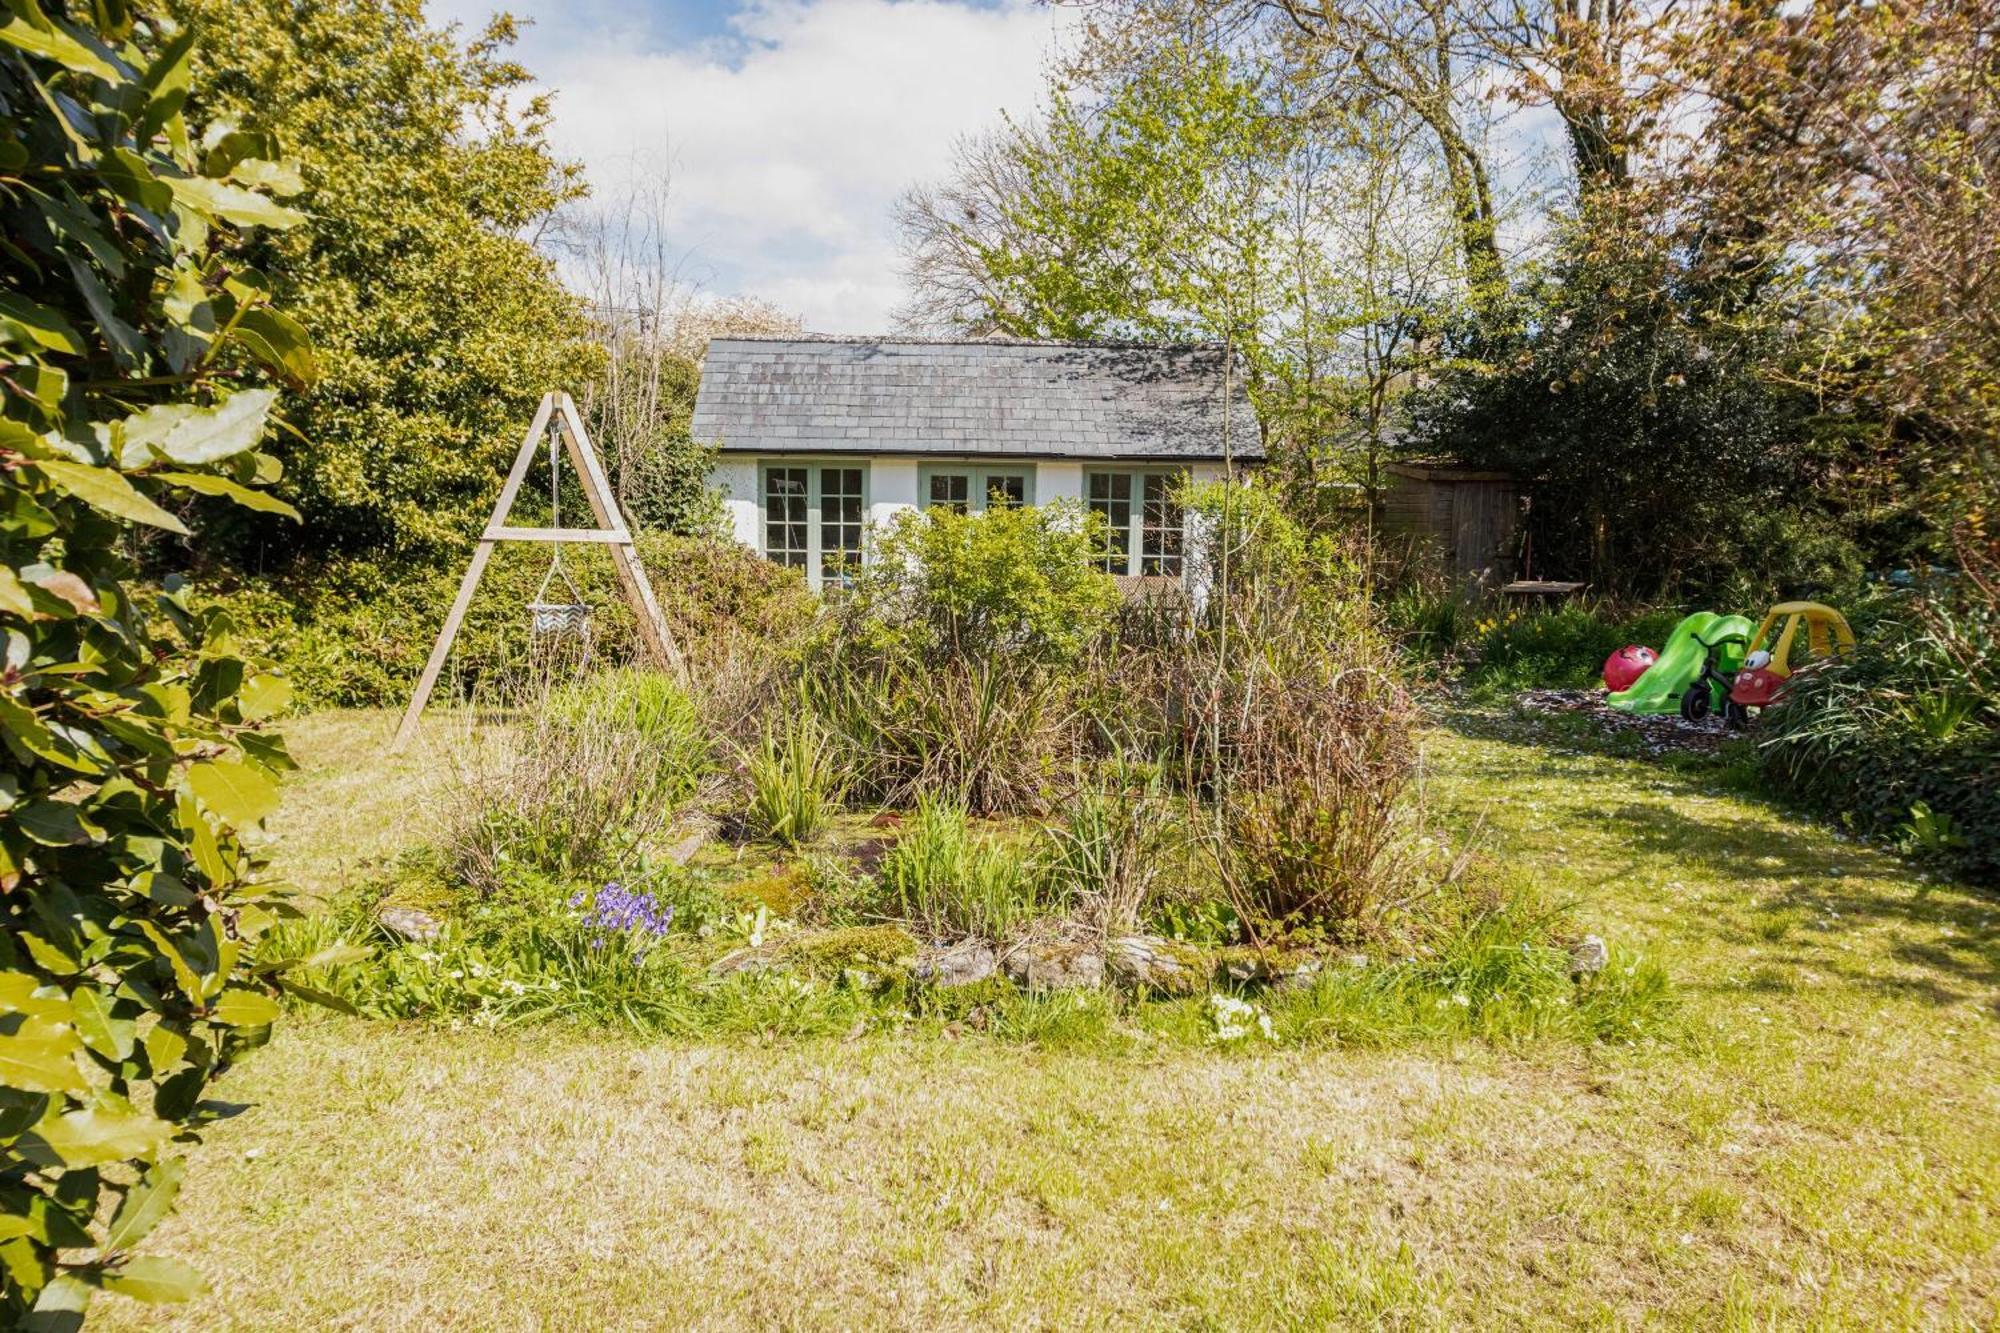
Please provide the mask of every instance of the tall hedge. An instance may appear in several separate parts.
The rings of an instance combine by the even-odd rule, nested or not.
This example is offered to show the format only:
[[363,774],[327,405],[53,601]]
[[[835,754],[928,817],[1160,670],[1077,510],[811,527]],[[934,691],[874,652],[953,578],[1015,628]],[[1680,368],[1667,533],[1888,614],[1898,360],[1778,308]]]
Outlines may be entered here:
[[286,751],[264,724],[287,703],[287,682],[244,653],[226,616],[195,616],[177,590],[149,596],[133,585],[133,554],[148,542],[195,542],[185,520],[204,496],[295,519],[266,489],[279,464],[260,450],[277,398],[268,378],[305,385],[316,368],[300,326],[270,303],[268,279],[240,259],[245,235],[294,226],[303,215],[278,201],[300,184],[266,135],[221,122],[199,136],[182,115],[190,90],[191,35],[117,0],[70,5],[11,0],[0,11],[0,640],[0,1241],[0,1325],[74,1326],[99,1288],[146,1300],[187,1299],[201,1284],[182,1264],[134,1250],[173,1205],[189,1143],[226,1109],[206,1092],[238,1052],[263,1040],[277,1014],[278,969],[251,966],[256,937],[286,908],[246,838],[273,809]]
[[557,387],[580,393],[599,363],[578,298],[560,283],[550,256],[532,242],[560,205],[582,191],[581,181],[545,145],[548,102],[526,94],[527,72],[508,57],[509,20],[473,35],[432,26],[420,0],[162,0],[195,33],[196,107],[209,117],[253,117],[279,134],[298,163],[312,228],[255,238],[253,255],[273,274],[276,296],[312,334],[324,369],[320,381],[287,407],[296,430],[272,441],[287,470],[278,488],[307,518],[301,533],[259,516],[217,516],[219,544],[209,553],[233,573],[284,575],[287,596],[310,603],[330,584],[350,598],[373,582],[371,567],[418,570],[462,565],[542,393]]

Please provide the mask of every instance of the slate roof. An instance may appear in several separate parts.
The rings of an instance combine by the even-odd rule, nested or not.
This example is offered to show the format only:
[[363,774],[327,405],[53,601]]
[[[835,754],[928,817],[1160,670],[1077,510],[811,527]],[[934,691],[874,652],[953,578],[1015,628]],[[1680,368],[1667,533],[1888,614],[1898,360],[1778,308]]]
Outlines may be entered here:
[[[1224,348],[1214,344],[1129,344],[972,340],[794,338],[716,338],[709,343],[692,424],[694,437],[734,454],[892,454],[955,457],[1011,456],[1095,460],[1220,460],[1223,456]],[[1264,458],[1256,416],[1244,389],[1240,361],[1228,384],[1231,450],[1236,458],[1251,463]]]

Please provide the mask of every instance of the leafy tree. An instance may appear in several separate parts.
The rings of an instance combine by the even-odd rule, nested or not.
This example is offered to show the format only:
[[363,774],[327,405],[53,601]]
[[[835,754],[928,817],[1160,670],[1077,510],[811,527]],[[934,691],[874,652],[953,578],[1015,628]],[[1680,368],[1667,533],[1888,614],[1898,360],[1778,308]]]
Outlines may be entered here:
[[[379,565],[419,567],[453,563],[482,522],[541,393],[557,386],[581,393],[597,362],[578,298],[566,290],[531,236],[557,206],[581,193],[581,181],[546,148],[547,101],[519,96],[529,76],[504,54],[514,26],[502,18],[470,43],[426,25],[420,0],[341,0],[302,6],[291,0],[167,0],[194,33],[199,109],[215,119],[254,116],[279,133],[297,157],[312,229],[259,239],[254,256],[278,277],[277,295],[316,338],[326,373],[288,409],[298,432],[277,442],[288,471],[281,489],[309,519],[304,533],[276,539],[265,522],[235,528],[227,553],[238,569],[282,571],[286,560],[309,561],[314,583],[326,587],[325,556],[354,556]],[[335,584],[344,596],[372,588],[363,578]]]
[[1765,377],[1759,368],[1784,354],[1776,329],[1754,335],[1711,315],[1683,257],[1660,243],[1646,220],[1606,204],[1567,230],[1558,259],[1515,295],[1514,331],[1465,330],[1447,370],[1415,400],[1411,449],[1512,472],[1535,486],[1529,526],[1536,571],[1588,579],[1603,589],[1649,594],[1675,588],[1761,594],[1776,585],[1834,584],[1854,575],[1857,555],[1834,519],[1834,501],[1850,461],[1839,432],[1820,420],[1811,397]]
[[184,516],[202,495],[296,521],[296,513],[261,487],[279,477],[278,459],[257,450],[275,403],[258,372],[305,383],[316,365],[298,325],[271,303],[267,278],[244,262],[246,236],[291,228],[302,215],[275,200],[300,184],[268,136],[224,123],[197,139],[182,111],[191,91],[191,34],[111,0],[51,11],[31,0],[12,0],[0,25],[0,468],[0,923],[0,1323],[73,1328],[99,1288],[146,1300],[187,1299],[201,1284],[178,1262],[132,1252],[171,1207],[184,1170],[183,1147],[223,1111],[204,1091],[239,1052],[262,1041],[277,1013],[275,968],[251,964],[258,934],[287,908],[244,838],[276,804],[275,775],[290,763],[265,721],[286,706],[287,682],[245,653],[227,616],[196,616],[178,591],[149,596],[131,581],[136,530],[190,539]]

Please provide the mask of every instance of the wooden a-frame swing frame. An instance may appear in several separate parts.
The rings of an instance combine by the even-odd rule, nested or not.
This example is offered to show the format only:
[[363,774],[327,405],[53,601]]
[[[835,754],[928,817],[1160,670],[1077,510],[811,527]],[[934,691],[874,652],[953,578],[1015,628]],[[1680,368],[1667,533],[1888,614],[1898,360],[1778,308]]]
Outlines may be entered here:
[[[596,451],[568,393],[545,393],[478,544],[389,749],[397,753],[414,731],[497,544],[502,541],[594,543],[608,545],[620,589],[636,618],[642,642],[657,663],[686,681],[686,667],[650,585],[628,525],[615,500]],[[536,528],[509,526],[507,520],[528,471],[541,448],[544,434],[553,420],[597,523],[597,528]]]

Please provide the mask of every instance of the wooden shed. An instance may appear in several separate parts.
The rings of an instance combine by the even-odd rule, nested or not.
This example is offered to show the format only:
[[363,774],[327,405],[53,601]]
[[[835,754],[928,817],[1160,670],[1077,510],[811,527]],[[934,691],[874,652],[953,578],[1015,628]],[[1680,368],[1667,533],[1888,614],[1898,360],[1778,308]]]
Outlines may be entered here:
[[1508,473],[1437,464],[1391,463],[1385,466],[1385,480],[1377,512],[1377,529],[1388,538],[1431,550],[1450,572],[1494,587],[1519,577],[1520,529],[1525,489]]

